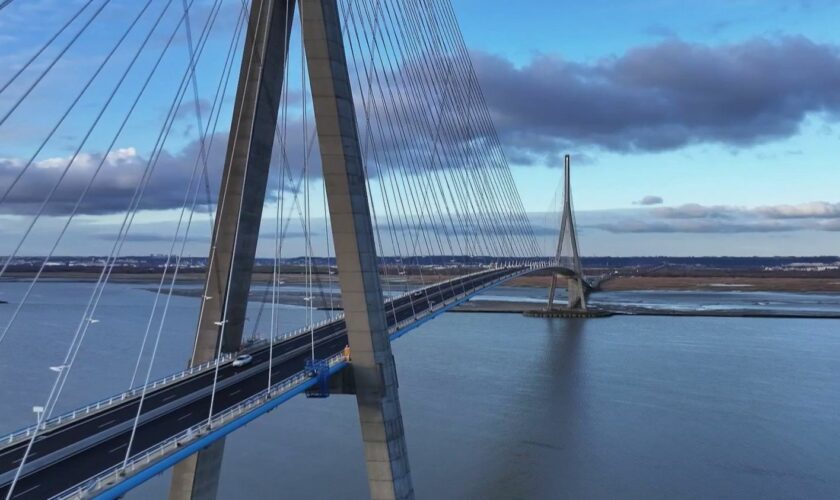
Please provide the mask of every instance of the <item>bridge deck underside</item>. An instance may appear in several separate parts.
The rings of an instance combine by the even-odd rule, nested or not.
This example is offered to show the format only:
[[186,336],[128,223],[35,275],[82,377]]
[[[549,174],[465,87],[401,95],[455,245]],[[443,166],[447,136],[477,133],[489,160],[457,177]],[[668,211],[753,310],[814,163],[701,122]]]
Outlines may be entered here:
[[[41,431],[28,457],[25,469],[15,488],[15,498],[43,498],[57,494],[123,461],[140,398],[134,397],[99,411]],[[214,385],[215,369],[209,369],[147,392],[132,449],[141,452],[207,419],[210,412],[210,395]],[[453,307],[455,298],[464,300],[492,285],[531,271],[523,266],[488,270],[427,287],[387,302],[388,323],[395,337],[400,335],[399,329],[410,329],[417,318],[440,310],[442,305]],[[219,368],[213,410],[214,415],[236,405],[268,387],[269,347],[266,343],[252,352],[253,362],[245,367],[233,367],[229,361]],[[270,383],[277,383],[299,372],[310,355],[310,335],[306,334],[275,342]],[[316,358],[324,359],[341,352],[347,342],[344,320],[340,319],[321,326],[313,331]],[[24,438],[0,449],[0,496],[4,498],[27,444]]]

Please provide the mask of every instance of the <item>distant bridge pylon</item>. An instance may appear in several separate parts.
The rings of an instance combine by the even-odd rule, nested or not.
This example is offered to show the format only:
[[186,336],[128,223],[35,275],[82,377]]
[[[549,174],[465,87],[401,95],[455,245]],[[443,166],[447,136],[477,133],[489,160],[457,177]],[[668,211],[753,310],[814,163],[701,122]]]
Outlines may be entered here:
[[586,297],[589,286],[584,279],[572,202],[571,191],[570,156],[566,155],[564,161],[564,191],[563,206],[560,222],[560,230],[556,252],[554,258],[558,271],[553,272],[548,299],[548,309],[551,310],[554,306],[558,279],[561,275],[567,279],[568,309],[587,310]]

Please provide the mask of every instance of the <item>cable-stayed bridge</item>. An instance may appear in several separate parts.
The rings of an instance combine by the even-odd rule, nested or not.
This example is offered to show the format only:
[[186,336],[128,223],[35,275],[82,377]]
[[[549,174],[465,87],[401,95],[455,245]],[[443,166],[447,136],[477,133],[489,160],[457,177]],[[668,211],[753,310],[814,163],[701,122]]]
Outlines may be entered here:
[[[35,30],[38,42],[21,56],[0,89],[0,213],[15,234],[6,239],[1,279],[16,258],[29,252],[41,256],[21,295],[12,300],[0,340],[24,338],[26,326],[17,320],[55,255],[74,241],[91,244],[86,220],[94,219],[113,233],[95,235],[106,256],[77,322],[55,333],[66,353],[62,359],[44,361],[52,380],[48,394],[32,395],[37,422],[0,440],[0,494],[9,498],[115,498],[167,468],[174,467],[170,498],[214,498],[226,435],[299,393],[321,398],[331,391],[356,395],[372,498],[413,498],[391,340],[495,285],[535,271],[552,270],[551,305],[558,273],[570,278],[570,306],[585,308],[586,293],[571,203],[568,160],[557,250],[542,250],[518,192],[449,1],[255,0],[150,0],[128,4],[103,0],[69,3]],[[66,414],[56,411],[79,354],[108,322],[97,313],[116,267],[131,246],[152,240],[166,257],[147,322],[137,334],[137,359],[126,391]],[[195,339],[187,370],[156,380],[151,376],[185,255],[208,254]],[[280,331],[278,292],[282,279],[281,259],[292,252],[303,254],[304,299],[311,302],[324,280],[340,289],[342,312],[316,322],[314,306],[307,306],[307,323],[293,333]],[[272,255],[270,325],[259,341],[243,344],[256,255]],[[0,16],[18,20],[31,13],[20,0],[0,4]],[[336,264],[320,274],[311,260],[323,257]],[[73,55],[89,62],[68,77]],[[436,256],[437,264],[423,264],[418,256]],[[11,133],[26,126],[25,140]]]

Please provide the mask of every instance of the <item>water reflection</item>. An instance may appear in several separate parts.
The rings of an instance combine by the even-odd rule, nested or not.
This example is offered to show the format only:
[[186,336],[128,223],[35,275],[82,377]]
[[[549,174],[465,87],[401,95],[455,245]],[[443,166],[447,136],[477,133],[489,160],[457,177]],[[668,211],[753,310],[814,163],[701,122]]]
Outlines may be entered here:
[[580,389],[586,372],[580,367],[585,341],[586,320],[554,318],[550,319],[533,319],[535,333],[539,332],[544,338],[534,347],[545,346],[537,350],[526,385],[516,388],[517,405],[524,409],[518,419],[510,422],[501,438],[500,454],[508,459],[495,461],[493,470],[487,471],[488,483],[476,486],[474,498],[502,499],[519,498],[546,498],[549,491],[556,495],[562,491],[562,484],[558,484],[558,470],[568,466],[566,457],[574,456],[574,450],[582,446],[579,436],[583,433],[582,427],[585,423],[585,405],[582,399],[585,395]]

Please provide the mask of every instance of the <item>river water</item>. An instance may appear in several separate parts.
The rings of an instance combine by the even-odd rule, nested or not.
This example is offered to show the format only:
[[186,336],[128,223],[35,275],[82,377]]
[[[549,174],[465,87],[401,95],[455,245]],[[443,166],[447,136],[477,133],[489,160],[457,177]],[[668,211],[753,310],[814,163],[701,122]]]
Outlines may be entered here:
[[[450,313],[431,321],[394,343],[410,461],[418,498],[452,499],[627,498],[780,498],[837,499],[840,491],[840,320],[629,316],[587,320],[538,319],[512,314]],[[336,395],[325,400],[294,399],[228,437],[220,488],[221,498],[366,498],[367,487],[354,398]],[[0,434],[32,422],[32,406],[43,404],[55,373],[48,368],[61,363],[93,285],[87,283],[46,283],[38,286],[0,348]],[[146,284],[113,284],[103,298],[59,401],[59,412],[126,389],[130,382],[154,297]],[[605,294],[598,300],[659,307],[730,307],[748,302],[767,310],[840,310],[840,296],[725,291],[704,293],[662,292]],[[197,312],[196,298],[172,297],[151,378],[183,368],[190,350]],[[26,285],[6,282],[0,289],[0,325],[5,325]],[[168,486],[168,472],[135,490],[128,498],[162,498]],[[303,307],[281,306],[276,317],[285,331],[302,324],[307,314]],[[268,331],[270,307],[251,304],[249,331]],[[499,288],[494,297],[539,300],[543,291]],[[142,363],[137,380],[146,378],[146,363]],[[153,340],[159,325],[154,321],[149,329]]]

